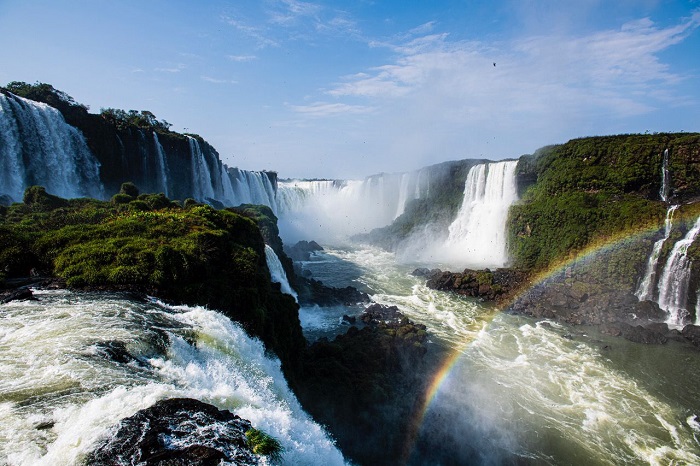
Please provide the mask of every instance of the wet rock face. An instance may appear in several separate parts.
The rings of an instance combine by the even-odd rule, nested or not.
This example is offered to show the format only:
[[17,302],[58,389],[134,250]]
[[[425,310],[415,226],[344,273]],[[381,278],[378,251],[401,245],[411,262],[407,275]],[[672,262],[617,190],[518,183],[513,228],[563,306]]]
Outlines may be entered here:
[[303,240],[298,242],[292,246],[285,246],[284,251],[292,260],[297,261],[308,261],[313,253],[317,251],[321,251],[324,249],[319,244],[314,241],[307,241]]
[[450,291],[465,296],[477,298],[488,301],[499,301],[507,298],[517,291],[522,284],[527,280],[527,274],[523,271],[512,269],[497,269],[491,272],[489,269],[479,270],[466,269],[460,273],[436,270],[416,269],[412,275],[428,277],[426,285],[430,288],[443,291]]
[[87,456],[86,465],[144,464],[157,466],[194,465],[201,466],[218,465],[223,461],[239,465],[259,465],[258,457],[252,453],[248,445],[245,434],[251,427],[251,423],[227,411],[222,411],[211,405],[193,399],[178,398],[161,401],[152,406],[122,420],[112,435]]
[[[344,335],[339,335],[332,341],[321,339],[308,347],[303,360],[303,377],[296,392],[304,408],[318,421],[327,426],[337,439],[339,446],[348,457],[359,464],[395,464],[400,455],[405,435],[406,419],[412,415],[415,403],[424,392],[424,385],[428,380],[423,362],[428,348],[426,326],[412,322],[395,307],[372,304],[358,318],[365,325],[360,329],[352,325]],[[381,451],[382,461],[376,455]]]

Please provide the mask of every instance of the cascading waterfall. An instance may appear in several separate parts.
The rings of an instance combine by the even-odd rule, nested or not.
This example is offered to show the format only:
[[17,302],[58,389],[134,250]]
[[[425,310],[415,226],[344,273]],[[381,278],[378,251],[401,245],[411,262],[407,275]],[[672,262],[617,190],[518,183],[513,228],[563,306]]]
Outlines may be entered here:
[[212,175],[199,143],[195,138],[188,136],[188,140],[190,148],[191,158],[191,170],[194,199],[203,200],[207,198],[216,199],[215,191],[212,182]]
[[684,238],[676,242],[666,262],[658,284],[659,296],[658,305],[668,313],[667,323],[673,326],[680,327],[685,324],[688,316],[687,304],[691,271],[691,261],[687,254],[688,249],[700,233],[700,218],[698,218],[692,229],[688,231]]
[[270,246],[266,244],[265,247],[266,260],[268,268],[270,271],[271,281],[281,284],[281,291],[294,297],[295,301],[298,301],[298,296],[289,283],[286,273],[278,257],[275,252]]
[[420,170],[406,173],[373,175],[362,180],[347,180],[343,181],[327,180],[286,180],[278,183],[277,198],[278,207],[286,238],[293,241],[311,238],[327,242],[343,241],[349,236],[359,233],[367,233],[375,228],[386,226],[403,213],[409,201],[426,196],[429,177],[422,176]]
[[673,215],[679,205],[673,205],[667,210],[667,214],[665,220],[665,224],[664,237],[655,242],[648,260],[643,278],[635,294],[638,298],[641,301],[654,299],[654,286],[656,283],[657,273],[657,269],[661,251],[664,244],[671,232]]
[[229,180],[231,186],[232,198],[226,200],[229,205],[250,204],[266,205],[272,209],[274,213],[277,213],[277,205],[275,197],[275,186],[266,172],[241,170],[236,168],[226,168],[225,172]]
[[662,201],[667,202],[669,197],[670,189],[670,184],[669,161],[669,150],[665,148],[663,155],[661,171],[662,183],[659,194]]
[[465,183],[464,198],[456,218],[449,228],[449,235],[444,246],[444,259],[474,266],[504,266],[508,260],[505,229],[509,206],[518,199],[515,172],[518,161],[504,161],[477,165],[470,169]]
[[9,94],[0,94],[0,194],[6,194],[18,201],[22,199],[23,192],[29,185],[43,185],[48,192],[66,198],[86,197],[105,198],[104,190],[99,177],[99,163],[89,149],[81,132],[72,126],[68,125],[59,111],[48,105]]
[[169,197],[168,182],[169,177],[168,174],[168,168],[165,153],[161,144],[159,140],[156,132],[153,132],[154,142],[158,159],[160,176],[161,188],[166,197]]

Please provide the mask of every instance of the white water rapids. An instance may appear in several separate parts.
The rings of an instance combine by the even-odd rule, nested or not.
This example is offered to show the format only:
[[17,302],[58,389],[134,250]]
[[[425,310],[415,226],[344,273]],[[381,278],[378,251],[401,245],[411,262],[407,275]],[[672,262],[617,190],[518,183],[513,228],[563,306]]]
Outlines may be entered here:
[[[695,374],[700,373],[700,363],[695,352],[683,345],[647,346],[595,333],[594,329],[568,328],[554,322],[541,322],[502,313],[477,301],[427,289],[423,280],[409,274],[413,267],[398,264],[393,254],[374,249],[360,248],[326,249],[302,265],[317,278],[337,286],[353,284],[370,290],[375,301],[388,305],[396,305],[411,319],[426,325],[431,336],[433,352],[438,346],[459,353],[455,363],[427,409],[409,464],[503,464],[517,458],[536,464],[700,464],[700,391]],[[334,324],[340,333],[348,327],[338,326],[338,310],[307,309],[305,334],[310,338],[327,335],[327,327]],[[471,456],[473,448],[480,452],[478,458]]]
[[[64,291],[38,291],[39,301],[11,302],[0,307],[0,464],[57,466],[79,464],[86,453],[122,419],[165,398],[192,397],[231,411],[278,439],[284,448],[283,464],[344,464],[343,458],[324,431],[305,414],[283,378],[278,360],[266,357],[262,343],[248,337],[239,327],[219,313],[198,307],[169,307],[157,302],[139,303],[118,295],[76,294]],[[103,356],[102,346],[115,341],[124,343],[127,349],[139,362],[119,363]]]

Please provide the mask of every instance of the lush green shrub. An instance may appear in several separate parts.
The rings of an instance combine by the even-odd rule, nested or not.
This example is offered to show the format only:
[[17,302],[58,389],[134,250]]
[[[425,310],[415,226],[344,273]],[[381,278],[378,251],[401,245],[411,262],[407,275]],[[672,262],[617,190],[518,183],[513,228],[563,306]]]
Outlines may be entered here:
[[278,461],[281,457],[283,450],[283,448],[279,441],[260,430],[252,428],[245,433],[250,449],[256,454],[270,457],[274,461]]

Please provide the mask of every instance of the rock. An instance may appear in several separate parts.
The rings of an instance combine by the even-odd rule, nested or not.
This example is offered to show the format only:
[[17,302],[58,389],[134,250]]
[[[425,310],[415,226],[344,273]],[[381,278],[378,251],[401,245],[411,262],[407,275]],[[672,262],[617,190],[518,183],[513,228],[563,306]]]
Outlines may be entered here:
[[227,411],[220,410],[211,405],[190,398],[177,398],[160,401],[151,407],[138,411],[135,415],[121,420],[117,429],[112,436],[106,439],[87,456],[86,464],[95,465],[136,464],[161,465],[217,465],[224,461],[240,465],[259,465],[259,459],[249,448],[245,433],[252,428],[250,422]]
[[319,244],[314,241],[307,241],[303,240],[298,242],[292,246],[285,246],[284,249],[285,253],[294,261],[309,261],[312,253],[318,251],[322,251],[323,249]]
[[430,269],[422,267],[414,270],[411,274],[411,275],[419,277],[429,278],[433,276],[434,275],[440,274],[443,272],[439,269]]
[[681,332],[681,335],[695,346],[700,347],[700,326],[689,324],[684,327]]
[[465,296],[473,297],[489,301],[497,301],[506,300],[522,286],[527,278],[527,273],[512,269],[499,269],[492,271],[488,269],[480,270],[465,269],[462,273],[442,272],[437,269],[427,274],[426,269],[417,269],[412,273],[417,276],[427,276],[426,286],[433,289],[444,291],[450,291]]
[[640,319],[652,320],[659,321],[664,319],[666,315],[665,311],[660,308],[658,304],[652,301],[640,301],[633,304],[633,311],[636,317]]
[[30,288],[21,288],[17,289],[0,293],[0,304],[3,304],[18,300],[36,300]]
[[622,323],[620,325],[622,332],[622,337],[633,342],[645,344],[663,344],[668,341],[667,337],[662,333],[660,333],[652,329],[644,327],[640,325],[634,326]]
[[120,341],[109,341],[105,342],[100,342],[95,345],[98,355],[118,363],[125,364],[132,362],[138,362],[137,358],[129,353],[124,342]]
[[355,316],[350,316],[346,314],[345,313],[342,317],[342,322],[344,323],[351,324],[351,325],[356,323],[357,319]]
[[297,290],[300,304],[305,305],[332,306],[342,305],[351,306],[360,303],[366,303],[370,302],[369,296],[353,287],[349,286],[342,288],[329,287],[317,280],[297,276],[295,289]]

